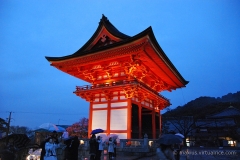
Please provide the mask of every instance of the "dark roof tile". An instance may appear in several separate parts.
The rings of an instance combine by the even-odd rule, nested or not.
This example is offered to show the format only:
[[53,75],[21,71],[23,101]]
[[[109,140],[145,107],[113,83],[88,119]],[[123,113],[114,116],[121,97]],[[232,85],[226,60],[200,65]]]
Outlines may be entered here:
[[207,116],[207,118],[216,118],[229,117],[240,116],[240,110],[235,108],[231,106],[226,109],[220,112]]

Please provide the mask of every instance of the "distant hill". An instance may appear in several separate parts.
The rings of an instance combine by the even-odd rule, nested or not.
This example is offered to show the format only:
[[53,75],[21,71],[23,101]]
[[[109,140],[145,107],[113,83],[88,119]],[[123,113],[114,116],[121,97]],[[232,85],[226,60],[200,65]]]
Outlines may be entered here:
[[240,91],[239,91],[235,93],[228,93],[228,94],[221,97],[213,98],[215,97],[200,97],[196,99],[189,102],[183,106],[180,106],[175,109],[174,109],[163,114],[163,116],[169,117],[176,116],[193,116],[196,118],[203,118],[207,115],[212,114],[218,112],[231,106],[240,109]]

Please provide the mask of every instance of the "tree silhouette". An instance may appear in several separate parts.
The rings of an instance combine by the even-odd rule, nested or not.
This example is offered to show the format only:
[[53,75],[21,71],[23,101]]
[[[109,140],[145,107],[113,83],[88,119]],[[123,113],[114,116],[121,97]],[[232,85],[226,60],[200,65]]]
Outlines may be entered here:
[[[172,117],[168,117],[164,116],[162,120],[163,120],[164,132],[167,133],[173,131],[177,133],[179,133],[183,134],[185,138],[184,139],[184,146],[186,146],[186,138],[190,133],[195,132],[196,129],[202,126],[207,125],[207,123],[206,123],[199,125],[196,124],[196,118],[192,116],[182,116]],[[174,126],[171,129],[170,125]]]
[[21,134],[25,134],[30,135],[32,132],[32,130],[27,127],[23,126],[10,126],[10,133]]
[[4,119],[0,118],[0,132],[6,132],[7,130],[7,123]]

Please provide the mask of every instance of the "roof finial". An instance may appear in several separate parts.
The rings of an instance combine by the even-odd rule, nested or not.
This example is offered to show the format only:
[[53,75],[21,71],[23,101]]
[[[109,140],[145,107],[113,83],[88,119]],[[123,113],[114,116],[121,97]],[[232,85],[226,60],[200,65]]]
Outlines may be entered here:
[[102,19],[100,20],[107,21],[108,20],[106,16],[103,14],[102,15]]

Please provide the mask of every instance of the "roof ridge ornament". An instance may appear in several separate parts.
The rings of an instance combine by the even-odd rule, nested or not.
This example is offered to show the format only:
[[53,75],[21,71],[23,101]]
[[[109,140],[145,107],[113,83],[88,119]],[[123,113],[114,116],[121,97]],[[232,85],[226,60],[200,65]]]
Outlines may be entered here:
[[103,14],[102,13],[102,17],[100,21],[109,21],[107,17]]

